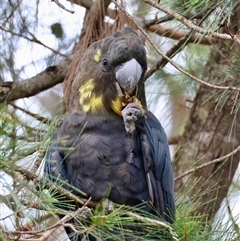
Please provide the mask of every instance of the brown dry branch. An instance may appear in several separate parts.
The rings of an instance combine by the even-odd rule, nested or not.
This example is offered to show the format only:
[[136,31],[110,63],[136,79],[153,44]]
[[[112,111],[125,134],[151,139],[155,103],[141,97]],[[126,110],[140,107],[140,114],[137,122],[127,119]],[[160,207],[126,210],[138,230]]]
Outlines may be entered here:
[[113,0],[113,2],[117,5],[119,9],[123,11],[128,17],[138,28],[145,37],[152,45],[158,53],[170,63],[178,70],[185,75],[199,83],[205,85],[214,89],[225,90],[229,90],[240,91],[240,87],[229,86],[221,86],[212,84],[205,81],[191,74],[187,71],[185,70],[177,64],[170,58],[166,55],[159,49],[155,43],[149,36],[146,32],[131,15],[123,8],[116,2],[118,1]]
[[183,173],[175,178],[175,182],[176,181],[190,174],[207,166],[218,163],[224,161],[228,160],[227,159],[235,154],[240,151],[240,146],[239,146],[231,152],[226,155],[203,164],[195,168],[193,168]]
[[191,21],[187,19],[183,16],[174,11],[163,6],[152,0],[144,0],[145,3],[147,3],[152,6],[169,15],[173,17],[180,22],[189,28],[204,35],[211,37],[215,37],[219,39],[226,40],[233,40],[240,44],[240,39],[238,35],[234,35],[232,36],[229,34],[223,34],[208,30],[205,29],[196,25]]
[[[172,16],[165,15],[165,16],[158,18],[157,16],[157,12],[156,15],[154,19],[145,19],[144,21],[144,25],[147,29],[151,26],[153,25],[157,25],[161,23],[165,23],[170,21],[174,19]],[[190,17],[185,17],[188,18]]]

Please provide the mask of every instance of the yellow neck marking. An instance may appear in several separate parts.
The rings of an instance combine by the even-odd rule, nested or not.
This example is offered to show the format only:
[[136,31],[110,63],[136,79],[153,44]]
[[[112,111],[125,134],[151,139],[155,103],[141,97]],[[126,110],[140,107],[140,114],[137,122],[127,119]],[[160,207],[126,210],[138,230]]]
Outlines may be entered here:
[[94,88],[93,79],[91,79],[89,80],[79,88],[79,95],[80,93],[79,103],[85,113],[86,112],[90,111],[94,113],[95,113],[102,110],[106,111],[102,102],[102,95],[98,95],[98,97],[93,91]]

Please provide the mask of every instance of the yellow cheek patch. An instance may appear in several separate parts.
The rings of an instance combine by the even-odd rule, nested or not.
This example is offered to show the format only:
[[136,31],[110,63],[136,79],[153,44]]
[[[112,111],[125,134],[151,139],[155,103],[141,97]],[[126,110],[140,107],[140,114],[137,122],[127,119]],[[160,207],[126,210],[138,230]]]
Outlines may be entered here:
[[[123,114],[121,113],[123,109],[128,103],[126,103],[125,101],[124,103],[121,97],[118,97],[114,100],[112,100],[111,105],[111,107],[115,113],[121,116]],[[128,102],[131,103],[135,103],[141,106],[142,107],[140,100],[139,101],[136,97],[132,97],[131,102]]]
[[94,86],[93,81],[93,79],[91,79],[89,80],[79,88],[80,97],[79,99],[79,103],[83,110],[84,111],[86,112],[91,111],[94,113],[99,112],[97,111],[105,110],[104,106],[102,102],[102,95],[98,96],[93,93]]
[[94,56],[94,60],[98,63],[100,62],[101,56],[101,51],[99,48]]

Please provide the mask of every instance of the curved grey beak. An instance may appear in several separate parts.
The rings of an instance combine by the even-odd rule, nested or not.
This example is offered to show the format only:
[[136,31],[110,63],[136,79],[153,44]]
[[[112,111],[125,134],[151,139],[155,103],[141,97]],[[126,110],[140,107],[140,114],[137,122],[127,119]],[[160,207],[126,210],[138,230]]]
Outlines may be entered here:
[[132,95],[137,91],[137,86],[139,81],[142,74],[142,70],[141,66],[135,59],[131,59],[130,61],[124,63],[116,72],[116,78],[121,88],[131,96]]

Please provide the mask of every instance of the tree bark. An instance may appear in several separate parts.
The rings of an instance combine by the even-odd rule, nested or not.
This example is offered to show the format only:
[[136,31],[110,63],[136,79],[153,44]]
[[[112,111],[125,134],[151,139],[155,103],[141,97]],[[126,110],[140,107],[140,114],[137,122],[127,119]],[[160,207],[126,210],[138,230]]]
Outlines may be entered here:
[[[175,175],[177,176],[184,172],[188,169],[210,161],[225,155],[233,151],[240,143],[240,114],[238,110],[239,103],[239,93],[236,91],[230,91],[220,92],[205,86],[201,85],[196,95],[189,119],[182,137],[180,141],[181,150],[175,161]],[[240,154],[237,153],[229,159],[220,163],[210,165],[187,176],[176,182],[176,192],[183,192],[188,193],[189,198],[195,198],[196,207],[194,212],[207,215],[207,219],[213,218],[220,206],[222,201],[226,196],[233,177],[238,166]],[[240,48],[239,44],[233,44],[227,41],[220,41],[211,49],[210,57],[205,69],[203,77],[207,82],[221,85],[226,85],[230,86],[234,85],[239,86],[239,78],[240,73],[234,72],[234,55],[239,52]],[[236,34],[238,32],[240,25],[239,21],[240,17],[240,3],[235,8],[229,24],[229,29],[232,34]]]
[[31,77],[31,78],[20,81],[6,82],[0,83],[0,103],[6,101],[8,102],[16,100],[21,98],[25,98],[33,96],[54,86],[58,84],[63,82],[70,63],[74,55],[72,54],[67,58],[61,61],[58,65],[49,67],[35,76]]

